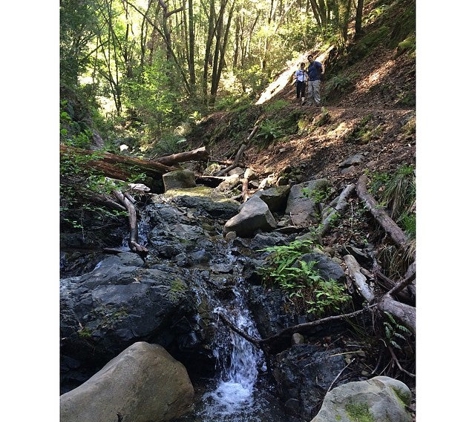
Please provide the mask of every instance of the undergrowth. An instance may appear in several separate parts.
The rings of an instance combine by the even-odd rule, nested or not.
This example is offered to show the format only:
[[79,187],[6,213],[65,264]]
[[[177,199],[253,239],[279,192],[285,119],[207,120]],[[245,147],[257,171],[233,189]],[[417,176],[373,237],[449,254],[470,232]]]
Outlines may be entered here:
[[313,261],[307,262],[299,259],[305,254],[312,252],[314,248],[312,240],[295,240],[287,245],[267,247],[262,251],[270,254],[266,257],[267,265],[260,268],[259,273],[262,277],[264,284],[277,286],[285,292],[297,312],[304,312],[319,317],[340,311],[342,307],[350,301],[351,297],[346,292],[346,287],[332,279],[324,279],[316,266],[317,262]]

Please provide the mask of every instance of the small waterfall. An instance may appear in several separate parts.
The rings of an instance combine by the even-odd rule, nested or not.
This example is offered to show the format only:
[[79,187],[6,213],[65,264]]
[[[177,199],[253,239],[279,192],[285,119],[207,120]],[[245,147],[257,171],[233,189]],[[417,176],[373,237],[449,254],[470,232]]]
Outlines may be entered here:
[[[204,407],[200,415],[210,421],[251,421],[250,416],[258,410],[255,400],[255,387],[259,373],[259,368],[264,369],[264,357],[262,352],[246,340],[232,331],[230,335],[230,344],[220,344],[214,349],[219,362],[223,363],[216,387],[211,391],[204,394],[203,399]],[[258,337],[258,333],[247,308],[242,294],[236,285],[233,291],[236,298],[226,307],[217,307],[214,313],[222,313],[232,321],[234,325],[253,336]]]
[[213,312],[216,317],[216,334],[213,346],[213,353],[217,362],[217,375],[206,387],[206,391],[201,393],[193,412],[174,422],[266,422],[270,420],[274,422],[290,422],[289,418],[285,415],[273,386],[268,377],[264,354],[261,350],[233,331],[219,319],[218,315],[222,314],[237,327],[254,337],[259,338],[258,332],[246,303],[244,282],[239,280],[223,301],[214,296],[203,286],[198,287],[196,293],[202,297],[206,296],[206,301],[212,305]]

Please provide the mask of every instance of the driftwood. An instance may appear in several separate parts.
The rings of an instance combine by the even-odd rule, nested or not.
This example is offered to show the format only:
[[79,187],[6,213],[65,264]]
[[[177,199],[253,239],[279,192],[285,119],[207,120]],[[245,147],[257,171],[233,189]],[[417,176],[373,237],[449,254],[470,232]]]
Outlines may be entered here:
[[358,291],[363,297],[367,302],[371,304],[374,300],[375,296],[373,290],[367,282],[367,277],[361,272],[361,268],[356,259],[351,255],[347,255],[343,257],[343,259],[347,267],[348,272],[350,278],[356,286]]
[[114,194],[119,201],[124,205],[127,210],[128,214],[130,230],[129,241],[129,248],[143,258],[144,258],[148,255],[148,251],[146,247],[139,244],[138,239],[138,224],[137,215],[136,211],[135,206],[128,196],[119,190],[115,190]]
[[327,232],[347,207],[347,199],[352,192],[355,188],[355,184],[350,184],[344,189],[337,199],[335,203],[330,204],[330,206],[324,210],[323,209],[322,216],[323,220],[321,224],[317,227],[317,236],[321,237],[322,236],[327,233]]
[[249,143],[256,133],[259,127],[259,126],[256,125],[252,130],[250,134],[246,139],[241,145],[238,151],[232,164],[227,167],[224,169],[217,172],[216,176],[222,176],[224,175],[231,170],[237,167],[238,166],[243,154]]
[[264,339],[259,339],[251,336],[236,326],[226,317],[221,313],[218,314],[224,323],[231,329],[257,347],[261,348],[267,354],[277,353],[287,347],[287,344],[283,344],[286,340],[290,340],[291,336],[295,333],[308,331],[316,327],[332,322],[350,319],[369,311],[373,307],[377,305],[375,304],[351,313],[327,317],[319,320],[295,325],[284,329],[275,335]]
[[177,163],[191,161],[197,161],[206,160],[209,158],[209,154],[205,147],[201,147],[194,150],[170,155],[156,158],[153,161],[169,166]]
[[367,206],[372,214],[378,222],[398,246],[404,249],[408,247],[409,240],[403,231],[389,216],[377,203],[367,190],[366,186],[369,178],[365,175],[361,175],[359,179],[356,188],[358,196]]

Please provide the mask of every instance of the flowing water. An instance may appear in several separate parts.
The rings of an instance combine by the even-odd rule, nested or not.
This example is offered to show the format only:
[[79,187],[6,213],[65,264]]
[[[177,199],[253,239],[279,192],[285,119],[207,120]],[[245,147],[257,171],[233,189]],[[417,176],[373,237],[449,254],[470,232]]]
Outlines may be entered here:
[[[199,396],[193,412],[184,417],[176,420],[180,422],[263,422],[272,420],[274,422],[289,422],[282,409],[273,386],[268,377],[264,356],[262,351],[227,327],[221,321],[217,325],[218,332],[213,350],[218,363],[218,376],[207,384],[206,390]],[[243,284],[239,281],[233,289],[233,299],[218,304],[213,310],[216,315],[223,314],[237,327],[254,337],[258,339],[259,335],[246,304]]]

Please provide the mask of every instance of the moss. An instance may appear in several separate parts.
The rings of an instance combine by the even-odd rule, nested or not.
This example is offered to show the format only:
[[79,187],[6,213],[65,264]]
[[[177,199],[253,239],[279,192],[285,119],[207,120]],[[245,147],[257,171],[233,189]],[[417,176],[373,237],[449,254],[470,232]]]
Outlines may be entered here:
[[174,279],[171,283],[169,293],[169,295],[172,301],[176,303],[177,302],[184,296],[186,291],[187,291],[187,286],[182,280],[178,279]]
[[213,191],[213,189],[205,186],[195,186],[197,187],[188,188],[176,189],[178,188],[168,190],[164,195],[166,197],[186,196],[209,197]]
[[79,337],[85,339],[91,338],[92,337],[92,333],[90,329],[88,328],[82,328],[82,329],[78,331]]
[[351,403],[345,406],[345,410],[350,420],[356,422],[376,422],[369,409],[368,405],[364,403]]

